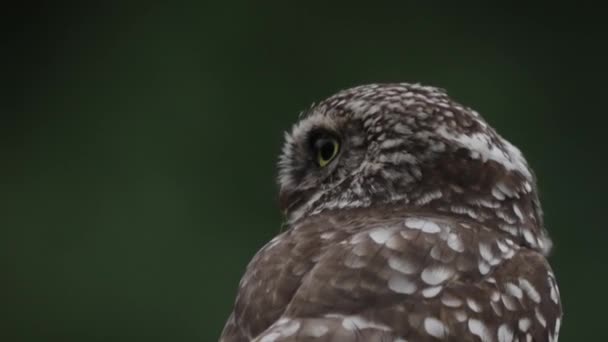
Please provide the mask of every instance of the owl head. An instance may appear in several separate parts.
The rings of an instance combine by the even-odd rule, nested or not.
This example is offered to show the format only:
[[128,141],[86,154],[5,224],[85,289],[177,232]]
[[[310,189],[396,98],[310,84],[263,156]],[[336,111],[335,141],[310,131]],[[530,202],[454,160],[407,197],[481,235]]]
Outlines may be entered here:
[[515,225],[542,226],[542,216],[537,194],[534,176],[521,152],[498,134],[477,112],[454,101],[442,89],[414,84],[370,84],[341,91],[313,106],[302,114],[300,119],[286,135],[279,166],[280,203],[289,221],[295,220],[327,210],[350,208],[375,207],[418,210],[430,209],[481,221],[493,220],[509,229]]

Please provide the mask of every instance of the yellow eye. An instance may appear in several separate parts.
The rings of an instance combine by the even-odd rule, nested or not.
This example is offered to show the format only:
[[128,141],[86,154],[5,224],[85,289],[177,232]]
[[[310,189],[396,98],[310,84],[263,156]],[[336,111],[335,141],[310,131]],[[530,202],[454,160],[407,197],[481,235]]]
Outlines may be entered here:
[[313,139],[312,143],[313,151],[316,161],[319,167],[324,167],[328,165],[337,155],[340,148],[340,144],[337,138],[331,135],[325,134],[320,135]]

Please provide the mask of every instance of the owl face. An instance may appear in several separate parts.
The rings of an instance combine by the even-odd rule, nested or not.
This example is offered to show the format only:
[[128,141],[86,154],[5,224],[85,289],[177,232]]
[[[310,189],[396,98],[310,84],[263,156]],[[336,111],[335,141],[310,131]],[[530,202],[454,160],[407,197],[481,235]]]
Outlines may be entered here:
[[309,207],[313,199],[319,200],[325,193],[325,198],[338,188],[349,185],[348,179],[354,180],[355,176],[361,172],[359,169],[365,161],[369,144],[361,120],[350,120],[346,117],[341,117],[323,112],[312,112],[295,126],[290,134],[286,134],[286,141],[280,161],[281,205],[284,211],[289,213]]
[[498,206],[507,198],[527,198],[530,205],[525,206],[536,220],[540,220],[540,214],[533,212],[536,195],[534,178],[521,152],[500,136],[473,110],[465,107],[449,98],[445,92],[436,88],[401,83],[397,84],[372,84],[344,90],[311,107],[286,135],[286,139],[279,162],[279,180],[281,205],[289,220],[328,209],[393,205],[415,207],[433,205],[434,209],[457,210],[441,204],[466,197],[464,203],[470,203],[472,207],[459,210],[480,211],[470,215],[483,216],[483,206]]

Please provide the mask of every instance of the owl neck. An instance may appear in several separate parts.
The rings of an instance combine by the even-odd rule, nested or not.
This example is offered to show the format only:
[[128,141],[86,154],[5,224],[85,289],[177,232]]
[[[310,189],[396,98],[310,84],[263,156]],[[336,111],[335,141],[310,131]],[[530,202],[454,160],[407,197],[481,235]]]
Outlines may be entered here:
[[479,223],[486,227],[499,230],[511,236],[514,241],[520,245],[537,250],[545,254],[549,253],[552,245],[547,233],[543,226],[541,209],[535,193],[525,192],[512,192],[498,184],[490,193],[466,191],[454,187],[441,190],[441,197],[437,191],[432,193],[421,192],[418,196],[414,195],[410,200],[407,207],[443,213],[445,215]]
[[452,154],[439,158],[435,158],[433,162],[426,165],[411,165],[420,169],[419,176],[416,181],[394,186],[401,187],[397,192],[405,194],[404,202],[406,207],[424,209],[474,221],[492,229],[497,229],[509,235],[519,244],[548,254],[551,248],[551,242],[543,225],[542,210],[538,198],[536,186],[531,172],[522,172],[506,168],[501,164],[492,160],[473,159],[459,156],[453,151]]
[[497,229],[511,236],[517,244],[548,254],[551,248],[551,242],[546,231],[543,227],[542,213],[534,184],[520,175],[492,169],[489,174],[474,172],[475,168],[467,165],[468,173],[446,177],[446,173],[435,170],[422,170],[420,178],[412,182],[387,183],[385,178],[362,178],[344,182],[338,186],[315,194],[297,210],[288,214],[289,221],[296,221],[328,210],[382,207],[380,208],[394,207],[406,211],[424,211],[475,222],[491,229]]

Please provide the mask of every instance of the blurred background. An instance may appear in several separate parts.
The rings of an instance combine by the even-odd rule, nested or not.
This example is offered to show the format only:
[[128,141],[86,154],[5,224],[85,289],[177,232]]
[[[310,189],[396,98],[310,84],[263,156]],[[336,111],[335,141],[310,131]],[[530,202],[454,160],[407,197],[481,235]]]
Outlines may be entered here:
[[456,99],[477,109],[506,137],[522,149],[538,175],[547,224],[556,244],[551,260],[560,284],[566,314],[561,335],[563,341],[596,341],[608,339],[604,316],[608,301],[604,293],[608,285],[606,211],[606,59],[606,31],[599,10],[563,7],[553,3],[538,9],[402,3],[368,5],[237,1],[164,5],[109,2],[67,6],[47,5],[3,9],[2,98],[0,124],[0,233],[1,301],[0,338],[9,341],[216,341],[231,308],[240,276],[255,251],[278,232],[282,220],[276,204],[275,166],[284,131],[295,121],[300,110],[340,89],[370,82],[409,81],[444,87]]

